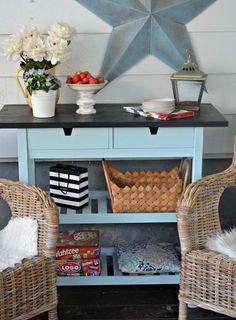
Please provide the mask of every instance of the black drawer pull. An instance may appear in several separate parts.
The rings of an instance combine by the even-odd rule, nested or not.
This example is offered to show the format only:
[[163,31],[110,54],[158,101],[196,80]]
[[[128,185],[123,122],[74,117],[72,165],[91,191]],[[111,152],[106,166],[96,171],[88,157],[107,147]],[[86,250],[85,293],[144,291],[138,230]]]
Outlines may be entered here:
[[73,128],[63,128],[65,136],[71,136]]
[[158,127],[149,127],[149,128],[151,135],[156,135],[158,131]]

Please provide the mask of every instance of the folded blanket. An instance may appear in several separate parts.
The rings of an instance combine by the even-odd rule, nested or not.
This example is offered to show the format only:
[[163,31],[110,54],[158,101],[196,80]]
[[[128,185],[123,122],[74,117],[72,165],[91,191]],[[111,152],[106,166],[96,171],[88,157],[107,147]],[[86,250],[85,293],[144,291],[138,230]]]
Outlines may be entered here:
[[31,218],[26,217],[24,218],[12,218],[4,229],[0,231],[0,272],[9,267],[14,267],[16,263],[20,263],[24,258],[31,258],[38,254],[37,246],[38,230],[38,226],[37,221]]

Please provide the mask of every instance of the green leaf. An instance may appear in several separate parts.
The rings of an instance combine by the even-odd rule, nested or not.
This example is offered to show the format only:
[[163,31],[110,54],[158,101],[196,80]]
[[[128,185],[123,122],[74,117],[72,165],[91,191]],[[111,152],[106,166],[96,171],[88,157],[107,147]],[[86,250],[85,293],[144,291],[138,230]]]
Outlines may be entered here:
[[27,87],[27,89],[30,95],[32,95],[32,88],[31,87]]

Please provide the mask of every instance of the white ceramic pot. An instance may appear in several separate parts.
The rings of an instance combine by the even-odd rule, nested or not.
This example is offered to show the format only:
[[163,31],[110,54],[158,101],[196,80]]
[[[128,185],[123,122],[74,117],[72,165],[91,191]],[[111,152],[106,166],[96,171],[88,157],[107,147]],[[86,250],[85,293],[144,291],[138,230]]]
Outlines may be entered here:
[[56,98],[57,91],[55,90],[51,90],[48,92],[46,92],[42,90],[36,90],[32,92],[32,94],[31,98],[32,104],[33,116],[39,118],[47,118],[55,116],[55,112]]

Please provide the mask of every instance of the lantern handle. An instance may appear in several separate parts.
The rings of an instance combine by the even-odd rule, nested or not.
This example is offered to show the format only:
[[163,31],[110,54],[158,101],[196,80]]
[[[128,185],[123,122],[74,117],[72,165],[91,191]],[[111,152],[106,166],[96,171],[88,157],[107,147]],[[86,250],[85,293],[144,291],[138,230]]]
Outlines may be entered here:
[[[184,64],[188,64],[195,65],[198,70],[198,63],[197,65],[196,59],[191,59],[193,58],[191,57],[195,56],[194,51],[193,49],[186,49],[187,58],[187,62]],[[194,61],[192,60],[196,60]]]

